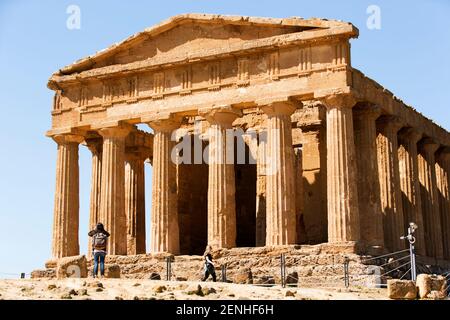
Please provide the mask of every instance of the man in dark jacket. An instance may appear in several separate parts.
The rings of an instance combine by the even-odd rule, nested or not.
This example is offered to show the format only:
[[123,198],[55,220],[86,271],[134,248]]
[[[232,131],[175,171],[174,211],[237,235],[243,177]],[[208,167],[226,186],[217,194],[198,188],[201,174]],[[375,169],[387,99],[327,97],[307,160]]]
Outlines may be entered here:
[[208,253],[203,257],[205,257],[204,270],[204,276],[202,279],[202,281],[206,281],[209,276],[211,275],[214,283],[215,281],[216,283],[216,277],[215,268],[212,261],[212,255],[209,253]]
[[104,228],[103,223],[97,223],[96,228],[88,233],[89,236],[92,237],[92,247],[94,260],[94,264],[93,277],[97,277],[98,271],[98,266],[100,263],[100,274],[102,278],[104,275],[104,267],[105,257],[107,253],[107,238],[111,235]]

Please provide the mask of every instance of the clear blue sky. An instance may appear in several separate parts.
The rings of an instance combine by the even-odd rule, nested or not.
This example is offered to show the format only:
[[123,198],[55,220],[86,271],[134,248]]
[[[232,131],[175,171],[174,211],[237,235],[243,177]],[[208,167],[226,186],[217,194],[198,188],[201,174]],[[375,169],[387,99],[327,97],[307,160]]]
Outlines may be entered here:
[[[50,126],[50,111],[53,94],[46,87],[48,77],[59,68],[106,47],[173,15],[190,12],[279,17],[299,16],[304,17],[321,17],[350,21],[360,29],[360,37],[352,42],[352,64],[356,67],[445,128],[450,129],[449,93],[450,89],[450,3],[446,0],[400,1],[364,0],[350,1],[256,0],[222,0],[108,1],[98,0],[46,1],[0,0],[0,101],[1,114],[0,139],[0,278],[7,276],[2,273],[29,272],[36,268],[41,268],[50,255],[53,203],[55,179],[56,144],[43,135]],[[90,169],[90,154],[83,146],[80,150],[80,235],[82,253],[86,251],[87,244],[86,237],[88,216]],[[67,8],[72,3],[81,8],[81,30],[70,30],[66,28]],[[367,7],[372,4],[381,7],[381,30],[370,30],[366,27]],[[147,186],[151,181],[151,169],[147,168]],[[147,202],[147,218],[151,206]],[[147,199],[151,198],[148,186]]]

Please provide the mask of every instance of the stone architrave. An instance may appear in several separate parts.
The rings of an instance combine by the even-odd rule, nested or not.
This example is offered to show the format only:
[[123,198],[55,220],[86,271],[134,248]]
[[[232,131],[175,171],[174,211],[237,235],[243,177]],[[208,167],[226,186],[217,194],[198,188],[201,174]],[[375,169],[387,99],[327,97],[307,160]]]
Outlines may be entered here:
[[84,139],[81,135],[65,134],[63,135],[57,135],[52,137],[57,144],[56,187],[54,205],[53,237],[52,240],[52,254],[53,258],[60,258],[70,256],[74,256],[79,254],[79,239],[78,235],[79,229],[79,181],[78,146]]

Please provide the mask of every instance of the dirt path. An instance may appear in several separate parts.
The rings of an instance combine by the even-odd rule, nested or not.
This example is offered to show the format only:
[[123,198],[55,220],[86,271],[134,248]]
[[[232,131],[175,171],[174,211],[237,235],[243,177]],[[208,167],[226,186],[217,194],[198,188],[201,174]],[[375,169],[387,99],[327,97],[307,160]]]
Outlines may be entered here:
[[24,280],[0,280],[0,299],[56,299],[107,300],[122,299],[127,300],[150,299],[179,300],[212,299],[250,299],[254,300],[263,299],[321,300],[377,299],[386,299],[387,294],[385,289],[322,289],[300,288],[263,287],[250,285],[240,285],[227,283],[158,281],[127,279],[108,279],[96,280],[92,279],[38,280],[22,279]]

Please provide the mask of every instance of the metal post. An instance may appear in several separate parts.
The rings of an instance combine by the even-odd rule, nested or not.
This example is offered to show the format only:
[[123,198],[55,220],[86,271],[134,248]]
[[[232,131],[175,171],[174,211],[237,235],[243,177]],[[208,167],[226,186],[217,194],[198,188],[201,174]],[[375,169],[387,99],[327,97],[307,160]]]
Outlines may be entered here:
[[410,251],[411,269],[411,279],[412,281],[416,281],[416,268],[415,253],[415,249],[414,244],[410,242]]
[[415,231],[416,231],[418,227],[414,222],[410,222],[409,224],[408,231],[408,235],[400,237],[400,239],[404,239],[408,240],[410,248],[410,253],[411,273],[411,279],[412,281],[416,281],[416,270],[415,251],[414,244],[416,240],[416,239],[413,235]]
[[280,257],[281,277],[281,284],[283,288],[286,286],[285,271],[286,273],[285,266],[285,255],[283,254],[282,253]]
[[227,282],[226,273],[226,265],[222,265],[221,267],[222,271],[222,282]]
[[349,286],[349,258],[347,257],[345,257],[344,262],[344,284],[347,289]]
[[169,281],[170,281],[171,277],[171,257],[167,257],[166,260],[166,280]]

